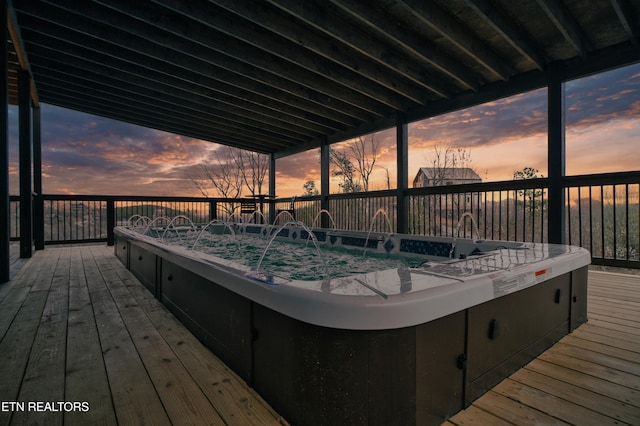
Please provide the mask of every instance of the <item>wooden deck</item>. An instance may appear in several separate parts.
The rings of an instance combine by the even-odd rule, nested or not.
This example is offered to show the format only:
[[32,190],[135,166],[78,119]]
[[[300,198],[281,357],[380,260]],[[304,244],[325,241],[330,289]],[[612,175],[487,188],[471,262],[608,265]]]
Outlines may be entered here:
[[[183,424],[274,425],[287,423],[267,403],[194,338],[116,259],[111,248],[102,245],[54,248],[36,252],[30,261],[15,261],[12,267],[13,280],[0,287],[0,425],[21,424]],[[560,424],[588,425],[621,424],[640,425],[640,276],[589,272],[589,321],[476,401],[473,405],[450,419],[445,425]],[[76,411],[68,412],[56,402],[81,402]],[[25,406],[11,405],[12,401],[22,402]]]
[[272,425],[287,424],[254,391],[193,337],[118,261],[111,248],[104,246],[80,246],[48,249],[36,252],[31,260],[20,267],[13,280],[0,286],[0,425],[21,424],[64,425],[113,424]]
[[589,321],[473,403],[470,407],[451,418],[445,425],[568,425],[640,425],[640,276],[589,271],[588,304]]

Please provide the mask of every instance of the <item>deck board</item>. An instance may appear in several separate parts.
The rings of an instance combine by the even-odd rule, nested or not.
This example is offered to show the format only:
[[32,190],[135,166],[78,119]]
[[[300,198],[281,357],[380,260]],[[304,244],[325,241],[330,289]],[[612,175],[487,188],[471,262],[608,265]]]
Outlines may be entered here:
[[[283,425],[288,424],[268,404],[187,331],[116,259],[111,248],[104,246],[49,248],[39,251],[14,274],[14,278],[0,287],[0,379],[0,402],[15,401],[24,403],[24,409],[0,410],[0,424],[84,425],[88,424],[121,425],[138,424]],[[29,410],[28,402],[59,402],[88,402],[89,411]]]
[[[68,296],[69,286],[63,283],[68,276],[70,250],[60,250],[51,280],[45,279],[37,280],[31,292],[41,292],[47,294],[46,300],[30,353],[17,400],[22,401],[65,401],[64,387],[66,348],[66,326],[68,314]],[[49,413],[38,411],[26,411],[15,413],[13,421],[20,424],[38,424],[63,425],[63,417],[62,412]]]
[[224,425],[223,421],[214,408],[199,389],[197,384],[191,378],[181,362],[138,304],[124,284],[119,278],[111,266],[98,256],[97,250],[94,249],[92,255],[97,261],[100,272],[111,295],[133,343],[163,406],[169,418],[179,418],[186,424],[196,424],[206,418],[210,425]]
[[587,425],[618,424],[639,425],[640,418],[640,276],[590,271],[588,294],[588,323],[584,324],[477,400],[471,406],[452,417],[445,425],[458,425],[483,424],[477,421],[479,409],[484,411],[483,416],[489,415],[516,424],[533,424],[537,423]]
[[[59,252],[51,252],[41,256],[41,263],[37,269],[20,275],[24,278],[4,284],[12,287],[8,295],[3,299],[0,311],[4,314],[2,339],[0,343],[0,378],[0,401],[17,401],[19,396],[25,371],[47,299],[48,292],[44,290],[45,283],[53,281],[51,272],[56,265]],[[13,412],[0,411],[0,424],[8,424]]]
[[91,401],[91,411],[72,413],[65,416],[65,424],[69,426],[81,426],[87,424],[117,425],[117,420],[106,370],[93,307],[81,256],[72,256],[70,268],[69,297],[69,312],[67,332],[67,356],[65,386],[65,399],[72,401]]
[[[184,328],[177,319],[159,304],[156,300],[137,280],[130,271],[120,267],[119,261],[115,257],[105,258],[105,261],[111,263],[120,280],[126,285],[137,302],[163,337],[172,347],[174,351],[191,374],[209,400],[224,419],[233,419],[232,424],[250,424],[273,425],[280,424],[279,416],[255,393],[247,394],[244,383],[239,377],[220,362],[214,362],[208,352],[193,335]],[[225,398],[219,397],[226,394]]]

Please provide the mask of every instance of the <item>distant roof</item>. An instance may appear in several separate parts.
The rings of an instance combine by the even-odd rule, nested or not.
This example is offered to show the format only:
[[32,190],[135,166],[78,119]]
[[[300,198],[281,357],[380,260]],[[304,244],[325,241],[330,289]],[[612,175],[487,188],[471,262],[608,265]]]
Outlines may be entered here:
[[421,167],[418,171],[414,180],[415,181],[421,174],[425,175],[429,179],[441,179],[444,181],[481,181],[481,177],[471,168],[437,168]]
[[[157,0],[150,2],[123,0],[41,2],[34,0],[7,2],[21,38],[16,47],[24,48],[41,102],[205,140],[282,156],[320,146],[323,141],[335,142],[393,126],[400,120],[412,121],[545,86],[549,68],[559,69],[569,79],[640,61],[639,34],[640,0],[371,0],[365,3],[352,0],[276,0],[260,2],[236,0]],[[15,101],[16,52],[11,41],[10,100]]]

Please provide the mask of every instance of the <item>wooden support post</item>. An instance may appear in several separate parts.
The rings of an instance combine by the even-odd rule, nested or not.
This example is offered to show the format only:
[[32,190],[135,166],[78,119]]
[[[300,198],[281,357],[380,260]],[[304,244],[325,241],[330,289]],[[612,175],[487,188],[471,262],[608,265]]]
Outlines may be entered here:
[[[322,141],[320,149],[321,179],[320,187],[321,197],[321,209],[329,211],[330,178],[330,148],[326,136]],[[321,215],[321,227],[326,228],[330,226],[328,215]]]
[[218,219],[217,218],[217,201],[209,201],[209,219],[210,221]]
[[33,237],[33,227],[32,176],[32,151],[31,128],[31,97],[30,93],[31,83],[31,77],[28,71],[20,70],[18,73],[18,93],[19,115],[19,166],[20,210],[20,258],[29,258],[32,256]]
[[398,114],[396,121],[397,143],[397,206],[396,210],[397,218],[397,227],[396,232],[401,233],[408,233],[409,215],[409,201],[406,195],[406,191],[408,187],[408,128],[406,118],[403,114]]
[[0,102],[2,106],[0,110],[0,127],[1,131],[0,138],[0,218],[2,218],[0,225],[0,284],[9,281],[10,277],[10,211],[9,188],[9,160],[8,117],[8,44],[5,40],[8,40],[7,19],[7,0],[0,0],[0,22],[2,22],[0,34],[4,41],[1,48],[2,59],[0,62],[0,76],[2,89]]
[[566,201],[564,182],[566,158],[565,151],[565,98],[562,68],[558,66],[549,67],[548,98],[548,167],[549,183],[548,206],[548,243],[564,244],[566,240],[566,217],[565,213]]
[[276,187],[276,160],[273,154],[270,154],[269,163],[269,195],[270,203],[268,223],[273,223],[275,219],[276,211],[275,207]]
[[33,112],[33,190],[35,194],[34,198],[33,213],[33,224],[35,247],[36,250],[43,250],[45,247],[44,222],[44,205],[42,185],[42,160],[41,137],[41,111],[40,107],[34,107]]
[[115,222],[115,202],[114,198],[108,198],[106,202],[107,208],[107,245],[112,247],[115,243],[115,236],[114,232]]

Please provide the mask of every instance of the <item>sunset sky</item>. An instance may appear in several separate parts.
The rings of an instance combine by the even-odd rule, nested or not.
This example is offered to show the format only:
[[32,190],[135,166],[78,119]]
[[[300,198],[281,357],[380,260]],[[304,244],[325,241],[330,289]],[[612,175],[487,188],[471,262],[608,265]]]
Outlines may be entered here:
[[[220,145],[149,129],[48,105],[42,103],[42,135],[43,189],[46,194],[153,195],[201,195],[189,177],[197,175],[201,163],[211,163]],[[514,172],[528,166],[538,169],[541,175],[547,176],[546,135],[547,127],[546,90],[540,90],[410,124],[409,129],[409,182],[413,179],[419,168],[431,164],[435,147],[450,147],[464,150],[470,157],[470,165],[484,181],[511,180]],[[567,175],[605,172],[640,170],[640,64],[566,83]],[[314,180],[319,187],[319,150],[309,152],[277,160],[277,196],[301,195],[305,181]],[[395,133],[393,129],[374,135],[380,143],[380,154],[371,189],[386,189],[387,169],[391,178],[391,186],[395,188]],[[11,107],[9,112],[10,160],[10,193],[18,194],[17,108]],[[332,182],[332,192],[338,192],[337,182]],[[337,149],[344,148],[344,144],[336,144]]]

